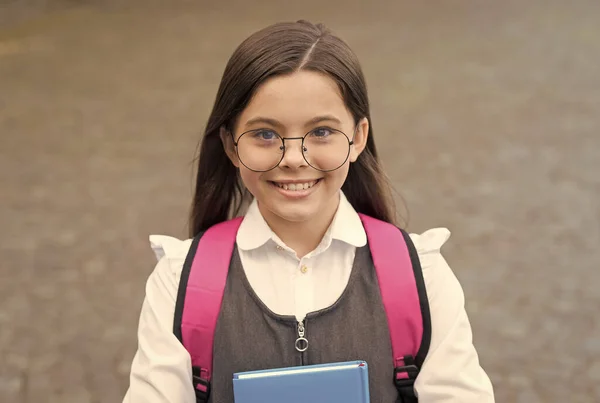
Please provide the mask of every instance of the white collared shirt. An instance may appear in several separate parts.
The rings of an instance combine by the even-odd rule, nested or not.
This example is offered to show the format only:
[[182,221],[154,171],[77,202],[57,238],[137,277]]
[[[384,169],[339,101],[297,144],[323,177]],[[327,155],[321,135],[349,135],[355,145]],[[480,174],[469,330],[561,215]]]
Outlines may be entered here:
[[[252,288],[269,309],[280,315],[293,315],[302,320],[307,313],[328,307],[338,299],[348,283],[356,248],[366,245],[366,234],[357,213],[341,192],[339,207],[331,225],[317,248],[301,259],[274,234],[263,218],[254,200],[240,225],[236,240],[244,271]],[[431,314],[432,334],[429,352],[415,384],[420,403],[494,403],[492,383],[481,367],[472,340],[471,327],[464,308],[464,296],[461,286],[439,251],[450,235],[447,229],[439,228],[427,231],[421,235],[411,234],[421,262]],[[138,334],[138,349],[132,363],[129,389],[123,403],[196,403],[191,378],[191,361],[188,353],[173,333],[173,321],[179,281],[184,261],[192,240],[182,241],[172,237],[153,235],[149,239],[159,261],[146,286],[146,296],[141,311]]]
[[367,244],[366,234],[358,215],[341,192],[341,201],[332,223],[318,246],[311,252],[299,259],[294,251],[285,244],[270,228],[263,218],[255,201],[251,204],[239,229],[236,239],[242,264],[250,285],[268,308],[281,315],[295,315],[298,320],[303,320],[307,313],[325,308],[333,304],[343,292],[349,279],[356,249]]

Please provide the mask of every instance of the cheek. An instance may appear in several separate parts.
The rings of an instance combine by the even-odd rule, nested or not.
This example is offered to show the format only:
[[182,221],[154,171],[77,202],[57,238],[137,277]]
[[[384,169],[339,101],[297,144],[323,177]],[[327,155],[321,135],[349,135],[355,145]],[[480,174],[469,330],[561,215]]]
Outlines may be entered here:
[[240,176],[242,181],[244,185],[249,191],[253,192],[257,187],[261,179],[261,173],[251,171],[246,168],[242,166],[240,169]]
[[349,163],[346,163],[345,165],[336,170],[329,173],[328,174],[329,182],[341,188],[347,177],[349,170]]

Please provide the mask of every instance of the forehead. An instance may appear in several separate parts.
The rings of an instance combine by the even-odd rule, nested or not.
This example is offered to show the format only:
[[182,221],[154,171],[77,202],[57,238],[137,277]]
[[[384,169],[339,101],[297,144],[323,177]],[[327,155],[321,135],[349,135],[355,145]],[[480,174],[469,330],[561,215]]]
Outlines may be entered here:
[[333,115],[345,124],[352,124],[352,115],[346,107],[341,93],[335,81],[325,74],[311,71],[301,71],[287,75],[279,76],[269,79],[259,87],[248,105],[240,116],[239,123],[242,127],[248,121],[260,116],[275,119],[287,127],[304,126],[306,122],[317,116],[326,115]]

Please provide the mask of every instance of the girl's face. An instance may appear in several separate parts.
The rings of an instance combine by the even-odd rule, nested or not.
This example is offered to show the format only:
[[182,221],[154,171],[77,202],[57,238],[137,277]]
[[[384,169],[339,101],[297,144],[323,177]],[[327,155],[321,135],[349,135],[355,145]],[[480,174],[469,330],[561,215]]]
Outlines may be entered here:
[[[238,144],[242,162],[238,157],[231,135],[222,130],[221,136],[228,155],[235,166],[239,168],[242,181],[258,202],[259,208],[266,221],[308,222],[314,220],[330,220],[337,208],[339,201],[339,191],[347,176],[350,162],[354,162],[365,147],[368,133],[368,119],[362,119],[356,128],[351,114],[345,105],[337,84],[325,74],[309,71],[300,71],[292,74],[271,78],[261,85],[244,111],[240,115],[232,136],[238,141],[241,134],[252,130],[255,137],[252,156],[241,153],[251,148],[240,148],[249,145],[249,133]],[[302,156],[302,140],[286,140],[284,157],[276,168],[266,172],[255,172],[244,165],[251,161],[256,165],[267,159],[262,157],[266,142],[273,140],[278,141],[276,134],[285,139],[302,137],[311,130],[316,129],[314,139],[320,139],[330,133],[327,128],[338,130],[346,134],[350,140],[355,139],[345,164],[333,171],[323,172],[312,167]],[[306,151],[308,159],[310,154],[314,148]],[[270,148],[275,152],[279,147]]]

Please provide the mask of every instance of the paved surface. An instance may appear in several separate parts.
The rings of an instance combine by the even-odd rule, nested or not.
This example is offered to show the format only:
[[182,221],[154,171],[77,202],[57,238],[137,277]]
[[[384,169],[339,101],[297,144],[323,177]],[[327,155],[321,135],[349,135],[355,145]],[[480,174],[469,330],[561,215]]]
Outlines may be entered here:
[[129,366],[136,346],[135,333],[145,280],[155,264],[146,240],[150,232],[184,236],[192,183],[191,159],[227,58],[239,41],[252,31],[277,20],[304,18],[324,21],[349,42],[362,59],[370,89],[376,134],[388,170],[410,211],[409,230],[416,232],[435,226],[448,226],[454,233],[444,253],[464,286],[481,361],[495,384],[498,402],[600,402],[600,269],[600,75],[600,4],[596,1],[441,1],[434,6],[399,0],[369,8],[350,2],[260,2],[260,8],[241,2],[170,2],[168,7],[156,2],[118,4],[114,2],[0,2],[0,354],[0,402],[5,403],[62,402],[119,402],[127,386]]

